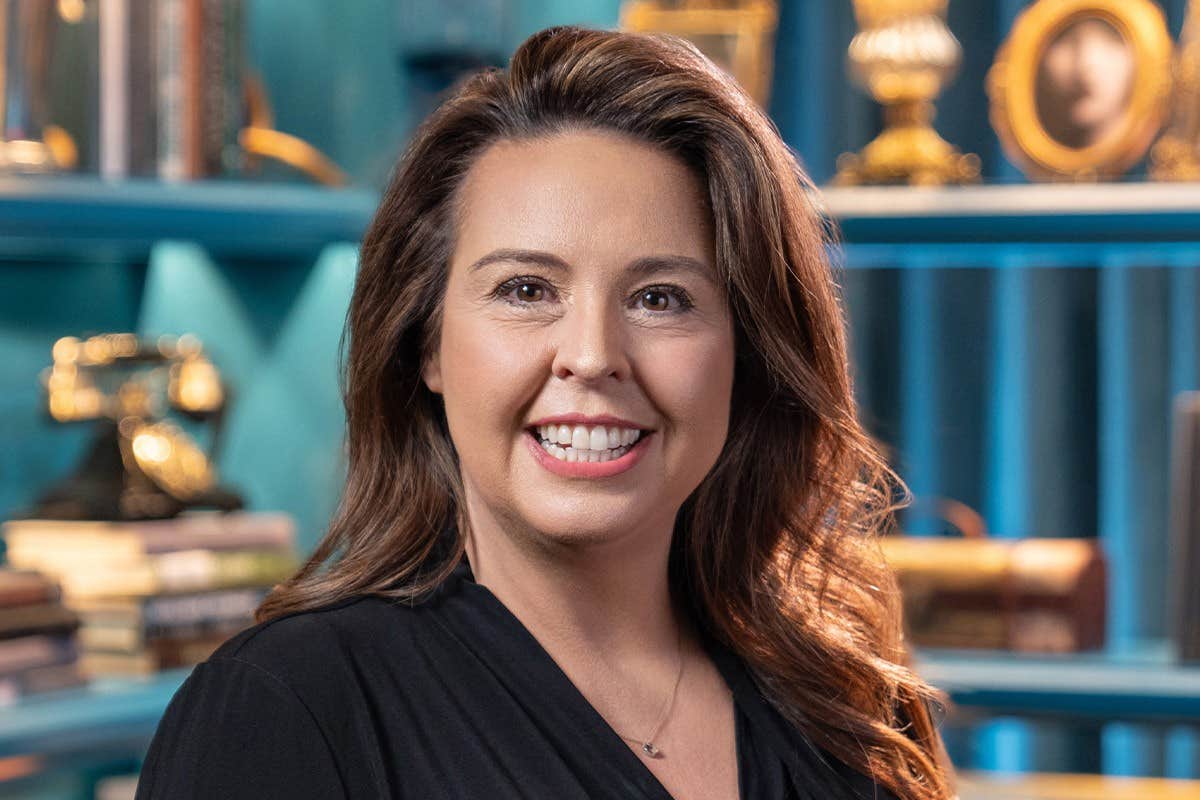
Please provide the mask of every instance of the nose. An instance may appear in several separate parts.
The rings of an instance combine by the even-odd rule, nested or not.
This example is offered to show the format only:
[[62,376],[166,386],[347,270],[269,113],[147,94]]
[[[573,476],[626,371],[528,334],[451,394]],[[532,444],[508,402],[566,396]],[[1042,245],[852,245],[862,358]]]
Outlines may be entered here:
[[614,304],[598,299],[583,298],[566,312],[555,326],[556,346],[552,369],[554,376],[564,380],[574,379],[583,382],[594,383],[610,378],[624,381],[631,373],[620,311]]

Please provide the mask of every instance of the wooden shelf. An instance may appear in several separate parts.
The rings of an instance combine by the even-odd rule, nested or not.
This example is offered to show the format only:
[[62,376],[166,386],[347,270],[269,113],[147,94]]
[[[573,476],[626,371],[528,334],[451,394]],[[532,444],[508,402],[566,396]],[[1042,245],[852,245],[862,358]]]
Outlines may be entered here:
[[374,212],[379,197],[366,190],[332,189],[300,185],[217,181],[171,184],[147,180],[113,182],[81,177],[25,178],[0,178],[0,258],[28,260],[69,257],[143,259],[157,241],[184,240],[200,243],[213,255],[252,258],[282,258],[311,255],[330,242],[358,242]]

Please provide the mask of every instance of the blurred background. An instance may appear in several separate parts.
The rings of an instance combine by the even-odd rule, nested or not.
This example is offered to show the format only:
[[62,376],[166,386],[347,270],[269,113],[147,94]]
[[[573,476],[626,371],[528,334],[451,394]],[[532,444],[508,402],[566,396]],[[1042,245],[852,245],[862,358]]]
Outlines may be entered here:
[[0,684],[0,798],[128,798],[159,715],[192,666],[248,623],[259,600],[316,546],[337,503],[345,466],[336,363],[360,237],[409,134],[460,76],[505,60],[526,35],[555,23],[669,32],[690,38],[752,93],[819,187],[817,199],[839,234],[830,251],[847,304],[859,411],[916,497],[884,549],[900,574],[915,667],[950,696],[942,729],[966,798],[1200,797],[1200,182],[1200,2],[1139,0],[646,0],[0,0]]

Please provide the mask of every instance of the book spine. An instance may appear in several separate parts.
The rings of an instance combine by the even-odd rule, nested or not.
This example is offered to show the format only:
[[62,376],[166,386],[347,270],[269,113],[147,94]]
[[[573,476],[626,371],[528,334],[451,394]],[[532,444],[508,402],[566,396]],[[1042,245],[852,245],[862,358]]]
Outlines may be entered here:
[[130,37],[128,0],[104,0],[99,5],[100,105],[100,173],[105,179],[121,179],[129,174],[129,100],[130,78],[129,65]]
[[87,683],[86,677],[81,673],[78,663],[51,665],[34,667],[15,674],[0,677],[0,705],[12,705],[21,698],[83,685]]
[[83,652],[105,652],[138,653],[164,642],[187,641],[218,636],[225,640],[254,624],[252,617],[241,615],[233,617],[202,622],[175,624],[145,628],[134,625],[86,625],[79,629],[78,640]]
[[204,127],[204,65],[203,61],[205,24],[204,19],[204,0],[184,0],[185,10],[185,20],[182,57],[185,106],[184,148],[187,177],[192,179],[205,177],[205,169],[203,153]]
[[7,639],[0,642],[0,675],[18,671],[34,666],[69,662],[75,660],[78,654],[76,641],[71,634],[36,634]]
[[183,180],[187,177],[186,144],[186,96],[187,92],[183,59],[186,21],[185,0],[150,0],[157,4],[156,25],[155,30],[157,65],[156,87],[157,93],[158,146],[157,169],[159,178],[169,181]]
[[229,638],[224,632],[194,638],[178,639],[163,639],[150,642],[136,653],[115,653],[96,651],[80,653],[79,665],[87,675],[95,677],[106,676],[147,675],[161,670],[194,665],[206,659]]
[[0,573],[0,607],[24,605],[53,602],[61,599],[61,587],[54,581],[40,572],[23,570],[3,569]]
[[38,568],[37,557],[30,559],[36,563],[18,565],[13,556],[18,554],[22,557],[58,550],[77,555],[88,553],[90,557],[120,552],[124,557],[197,548],[231,550],[253,547],[270,548],[292,546],[295,533],[295,523],[288,514],[269,512],[234,512],[226,514],[185,514],[172,519],[123,523],[112,523],[30,520],[9,521],[0,527],[8,548],[10,565]]
[[246,107],[244,85],[245,60],[244,47],[245,17],[243,0],[225,0],[224,22],[224,53],[225,65],[222,84],[222,95],[225,106],[224,116],[224,148],[222,154],[222,165],[224,173],[239,173],[242,167],[242,156],[239,143],[239,135],[246,122]]
[[155,0],[134,0],[129,10],[129,141],[129,174],[136,176],[154,176],[157,170],[158,132],[157,122],[158,106],[156,77],[157,73],[157,33]]
[[0,639],[10,638],[22,635],[38,633],[62,633],[74,631],[80,624],[80,617],[68,608],[58,603],[49,603],[30,606],[20,606],[9,608],[0,608]]
[[[1174,402],[1170,464],[1170,518],[1172,563],[1170,571],[1170,635],[1174,640],[1179,659],[1187,663],[1200,663],[1200,392],[1188,391],[1177,396]],[[1200,27],[1200,13],[1196,23]]]
[[299,562],[291,551],[255,550],[222,551],[190,550],[143,556],[136,561],[108,562],[94,560],[86,564],[69,565],[61,563],[46,567],[57,571],[70,606],[97,609],[104,605],[105,599],[130,598],[134,600],[150,595],[171,596],[201,591],[268,586],[285,579],[298,568]]
[[201,70],[202,74],[201,99],[201,158],[204,177],[219,177],[223,171],[222,157],[225,146],[225,123],[226,107],[224,94],[225,51],[226,45],[225,28],[228,23],[226,17],[225,0],[202,0]]
[[226,590],[178,596],[163,596],[148,599],[143,606],[143,623],[148,630],[183,624],[196,624],[237,617],[251,617],[267,593],[265,589],[246,589],[242,590]]

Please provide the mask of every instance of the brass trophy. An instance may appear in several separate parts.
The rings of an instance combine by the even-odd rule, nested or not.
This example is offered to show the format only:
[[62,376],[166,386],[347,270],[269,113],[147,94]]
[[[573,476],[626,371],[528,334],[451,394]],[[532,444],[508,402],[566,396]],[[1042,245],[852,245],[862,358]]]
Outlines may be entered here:
[[1174,84],[1171,120],[1167,131],[1151,150],[1150,176],[1157,180],[1186,181],[1200,181],[1200,0],[1190,0],[1174,66]]
[[[167,518],[191,507],[212,507],[228,511],[243,507],[240,496],[218,485],[212,461],[227,396],[215,368],[194,336],[161,337],[153,341],[143,340],[131,333],[101,334],[83,340],[73,337],[60,338],[53,347],[53,364],[41,373],[49,416],[58,423],[93,422],[100,426],[78,470],[40,496],[29,518],[116,520]],[[213,423],[213,446],[207,454],[168,413],[173,410],[194,421]]]
[[931,124],[935,114],[933,100],[955,74],[961,61],[961,47],[944,22],[949,0],[853,0],[859,32],[850,43],[848,54],[849,69],[853,79],[868,90],[885,108],[885,130],[864,148],[861,154],[847,153],[840,156],[834,183],[844,185],[890,183],[925,185],[976,182],[980,176],[979,156],[961,153],[937,134]]

